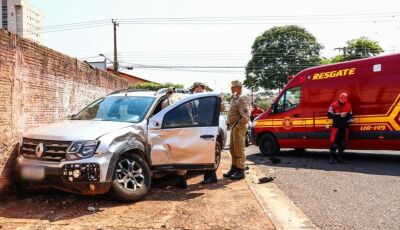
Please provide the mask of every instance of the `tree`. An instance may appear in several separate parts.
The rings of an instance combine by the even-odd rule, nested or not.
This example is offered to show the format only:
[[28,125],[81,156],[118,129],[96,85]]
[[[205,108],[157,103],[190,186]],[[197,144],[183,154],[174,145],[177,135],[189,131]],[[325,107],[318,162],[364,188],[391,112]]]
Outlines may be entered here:
[[372,40],[365,37],[359,37],[361,38],[354,39],[347,41],[346,52],[345,60],[351,60],[376,56],[383,52],[383,50],[379,44],[378,42]]
[[322,45],[318,43],[315,37],[304,28],[293,25],[288,26],[274,27],[266,31],[261,35],[256,38],[252,47],[252,57],[246,67],[246,78],[244,82],[245,86],[253,91],[257,91],[260,87],[266,89],[273,89],[282,88],[288,81],[287,77],[296,73],[308,67],[318,65],[320,60],[319,56]]
[[344,50],[343,51],[343,54],[338,55],[332,58],[324,59],[323,60],[322,64],[326,64],[335,63],[351,60],[366,58],[378,55],[384,51],[379,44],[379,43],[373,40],[369,39],[365,37],[361,37],[359,38],[350,40],[346,42],[346,46],[340,49]]

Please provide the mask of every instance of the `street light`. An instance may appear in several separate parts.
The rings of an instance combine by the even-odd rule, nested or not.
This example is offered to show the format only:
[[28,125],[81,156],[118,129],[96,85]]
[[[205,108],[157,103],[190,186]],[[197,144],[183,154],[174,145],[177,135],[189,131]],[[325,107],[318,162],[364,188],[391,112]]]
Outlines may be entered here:
[[[133,66],[119,66],[119,68],[123,69],[132,70],[133,70]],[[114,64],[114,63],[111,59],[107,58],[104,54],[100,53],[101,54],[97,54],[102,57],[103,57],[110,62]]]
[[108,60],[109,61],[113,63],[113,61],[105,56],[104,54],[100,53],[99,56],[101,56]]

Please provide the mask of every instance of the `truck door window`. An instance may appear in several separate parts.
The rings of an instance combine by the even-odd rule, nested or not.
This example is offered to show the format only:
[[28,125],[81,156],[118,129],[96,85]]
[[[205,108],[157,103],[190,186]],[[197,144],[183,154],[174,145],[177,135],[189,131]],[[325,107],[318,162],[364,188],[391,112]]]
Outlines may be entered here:
[[163,127],[164,128],[192,127],[196,127],[215,126],[215,112],[217,103],[217,99],[214,97],[209,97],[207,98],[202,98],[190,101],[183,104],[177,107],[170,111],[164,116]]
[[289,89],[286,91],[285,104],[285,111],[292,109],[298,106],[299,106],[300,102],[300,98],[301,88],[299,87],[296,87]]
[[287,90],[286,91],[281,97],[278,102],[277,111],[278,112],[284,112],[294,108],[298,107],[300,103],[301,92],[301,88],[299,85],[298,87],[294,87]]

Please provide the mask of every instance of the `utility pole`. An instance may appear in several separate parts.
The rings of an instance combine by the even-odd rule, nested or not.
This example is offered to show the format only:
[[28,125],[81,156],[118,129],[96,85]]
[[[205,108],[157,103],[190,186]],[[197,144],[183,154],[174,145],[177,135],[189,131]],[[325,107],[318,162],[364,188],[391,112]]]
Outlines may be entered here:
[[339,50],[339,52],[343,50],[343,57],[346,58],[347,52],[347,47],[337,47],[339,48],[334,48],[334,50]]
[[117,49],[117,27],[119,24],[113,19],[112,19],[114,35],[114,60],[113,64],[114,70],[116,70],[117,71],[119,67],[118,60],[117,54],[118,56]]

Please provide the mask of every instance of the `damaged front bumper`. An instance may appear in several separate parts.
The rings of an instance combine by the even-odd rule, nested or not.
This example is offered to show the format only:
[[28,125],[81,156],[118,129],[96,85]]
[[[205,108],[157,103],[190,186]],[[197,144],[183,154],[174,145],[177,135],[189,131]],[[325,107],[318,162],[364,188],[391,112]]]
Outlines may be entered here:
[[111,181],[105,181],[105,177],[101,169],[108,166],[101,157],[97,158],[90,158],[74,161],[65,161],[57,163],[25,159],[22,155],[17,157],[16,172],[16,176],[18,183],[24,187],[33,188],[54,188],[78,194],[88,195],[101,194],[107,193],[111,185]]

